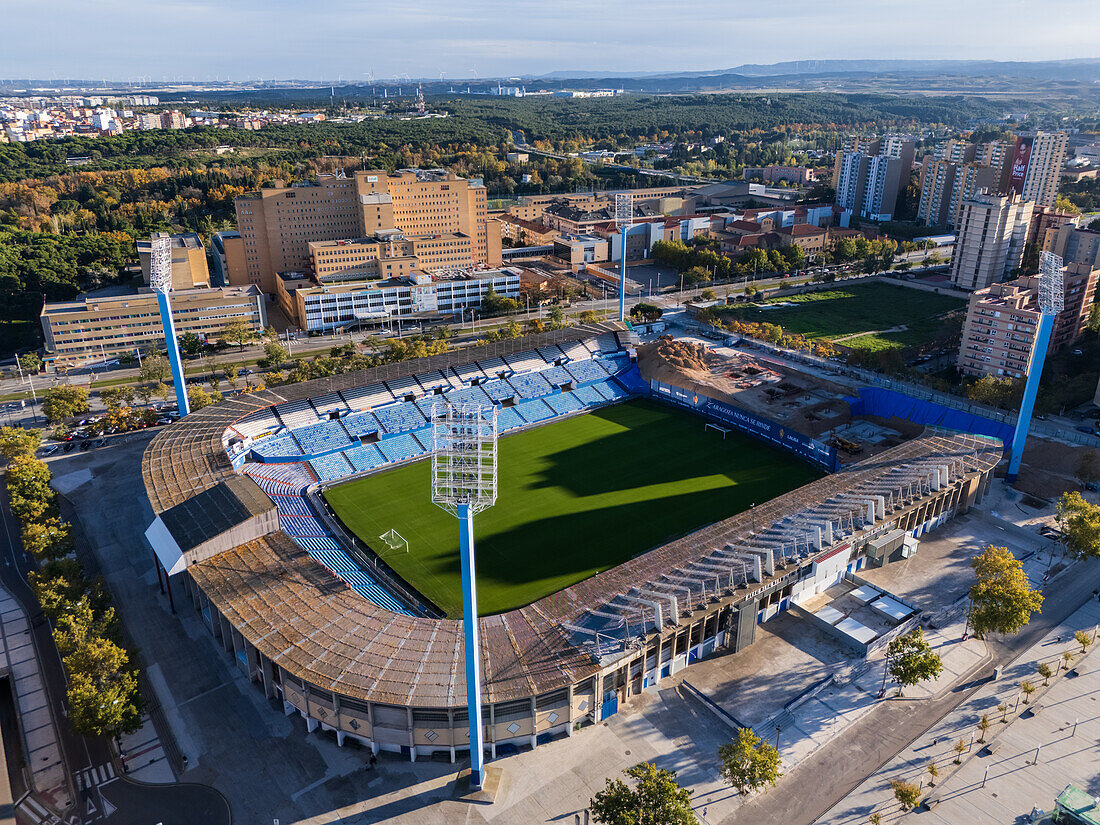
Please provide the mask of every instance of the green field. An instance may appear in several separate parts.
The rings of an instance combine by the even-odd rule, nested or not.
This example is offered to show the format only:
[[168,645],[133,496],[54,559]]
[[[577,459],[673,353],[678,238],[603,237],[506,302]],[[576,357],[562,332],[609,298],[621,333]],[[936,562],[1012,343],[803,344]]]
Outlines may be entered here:
[[[475,517],[479,611],[487,616],[527,604],[708,523],[725,518],[818,478],[819,471],[787,454],[732,432],[724,440],[694,415],[651,401],[632,401],[505,437],[500,442],[497,505]],[[334,487],[324,494],[345,525],[381,554],[397,573],[452,618],[462,614],[457,521],[429,501],[430,462],[422,461]],[[388,551],[378,537],[393,528],[409,542],[409,553]]]
[[[944,313],[962,309],[966,303],[961,299],[891,284],[872,283],[849,286],[769,300],[762,305],[741,305],[729,307],[723,314],[747,322],[766,322],[780,325],[788,332],[801,334],[811,339],[832,341],[854,335],[859,336],[839,342],[844,346],[874,350],[903,348],[916,345],[933,337],[942,326]],[[883,331],[905,326],[892,332]]]

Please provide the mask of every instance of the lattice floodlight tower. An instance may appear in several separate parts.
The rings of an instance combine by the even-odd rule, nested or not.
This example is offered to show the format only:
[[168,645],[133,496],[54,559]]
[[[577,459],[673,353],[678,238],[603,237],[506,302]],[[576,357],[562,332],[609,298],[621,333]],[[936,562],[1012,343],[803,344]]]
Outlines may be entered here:
[[159,235],[151,238],[150,271],[150,285],[157,294],[159,310],[165,337],[166,349],[171,367],[176,398],[180,417],[186,416],[190,412],[181,360],[171,307],[169,294],[172,288],[171,238],[166,235]]
[[620,232],[621,247],[620,252],[620,273],[619,322],[625,322],[625,303],[627,247],[627,234],[632,225],[633,215],[632,193],[620,193],[615,195],[615,222]]
[[433,405],[432,416],[433,445],[431,473],[433,502],[459,519],[465,643],[465,659],[471,763],[471,786],[480,788],[484,780],[484,755],[481,694],[480,651],[474,551],[473,515],[495,504],[497,490],[497,420],[495,407],[472,404],[453,404],[444,402]]
[[1017,479],[1047,350],[1056,316],[1064,310],[1064,266],[1062,257],[1043,251],[1040,258],[1039,291],[1038,299],[1040,311],[1040,318],[1034,342],[1022,400],[1011,448],[1010,461],[1006,477],[1008,483],[1014,483]]

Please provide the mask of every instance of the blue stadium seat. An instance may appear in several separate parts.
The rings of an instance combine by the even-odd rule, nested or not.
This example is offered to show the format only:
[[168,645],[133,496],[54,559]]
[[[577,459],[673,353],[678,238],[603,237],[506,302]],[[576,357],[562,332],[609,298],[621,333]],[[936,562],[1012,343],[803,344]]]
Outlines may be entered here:
[[367,444],[352,449],[344,453],[345,457],[349,460],[356,472],[365,472],[386,464],[387,460],[379,450],[376,444]]
[[532,423],[548,419],[555,416],[554,411],[541,400],[533,400],[516,405],[513,409],[527,422]]
[[557,415],[562,415],[581,410],[585,407],[579,399],[571,392],[563,393],[546,396],[543,401],[551,407]]
[[572,392],[585,406],[593,406],[605,403],[607,399],[591,386],[581,386]]
[[277,437],[264,439],[255,444],[253,448],[256,452],[265,457],[279,457],[298,456],[302,455],[302,451],[292,434],[288,433]]
[[378,420],[369,412],[365,412],[351,415],[343,419],[342,424],[352,438],[357,439],[362,436],[378,432],[380,428]]
[[386,433],[399,433],[421,428],[427,424],[426,419],[414,403],[400,403],[373,410],[373,414],[377,419]]
[[392,463],[403,461],[423,454],[425,450],[410,433],[384,439],[377,444],[383,455]]
[[503,380],[497,379],[480,385],[481,387],[493,401],[500,402],[515,397],[516,393],[515,388]]
[[587,360],[568,363],[565,368],[575,378],[578,383],[589,383],[606,379],[609,374],[603,369],[593,360]]
[[313,455],[345,447],[352,442],[348,433],[338,420],[322,422],[293,431],[293,434],[306,455]]
[[575,381],[575,378],[570,374],[566,368],[559,366],[555,366],[544,370],[539,374],[554,386],[561,386],[567,383]]
[[553,386],[537,372],[509,377],[508,381],[522,398],[531,399],[538,398],[553,392]]
[[310,463],[318,477],[322,481],[328,482],[335,481],[352,473],[353,469],[342,453],[334,453],[318,458],[312,459]]
[[498,413],[498,431],[503,432],[511,430],[522,426],[526,423],[516,411],[514,407],[502,407]]

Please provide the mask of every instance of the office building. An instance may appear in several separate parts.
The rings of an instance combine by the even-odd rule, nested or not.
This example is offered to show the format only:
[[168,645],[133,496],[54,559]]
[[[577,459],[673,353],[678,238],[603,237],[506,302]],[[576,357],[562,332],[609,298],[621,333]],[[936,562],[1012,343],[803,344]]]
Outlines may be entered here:
[[242,237],[238,231],[224,231],[213,234],[211,242],[211,256],[214,266],[211,282],[211,286],[245,285],[249,283],[247,266]]
[[[139,349],[145,354],[164,348],[164,335],[156,293],[149,291],[128,295],[103,297],[83,296],[71,301],[44,304],[40,317],[44,334],[47,359],[62,364],[77,364],[134,352]],[[194,333],[203,338],[216,337],[230,320],[243,319],[258,333],[267,325],[264,295],[254,286],[238,287],[175,290],[172,296],[172,312],[177,334]]]
[[1034,206],[1030,201],[1021,201],[1016,195],[998,196],[982,192],[973,198],[962,202],[958,220],[956,245],[951,267],[951,281],[959,288],[972,291],[981,289],[1006,279],[1022,262]]
[[296,273],[281,273],[277,281],[277,301],[288,317],[303,330],[316,331],[383,323],[417,318],[421,319],[460,314],[464,310],[479,307],[491,286],[499,296],[517,299],[520,294],[520,269],[489,269],[475,267],[427,272],[416,270],[407,275],[368,280],[352,280],[322,284]]
[[[171,241],[172,270],[172,290],[185,290],[211,286],[205,247],[197,233],[187,233],[171,235],[164,232],[156,232],[152,238],[168,237]],[[144,283],[149,285],[150,275],[151,241],[139,240],[136,245]]]
[[500,261],[499,224],[487,220],[485,189],[480,180],[465,180],[443,170],[402,170],[393,174],[383,171],[357,172],[354,176],[320,175],[316,181],[287,187],[280,185],[235,199],[248,280],[267,292],[276,292],[276,273],[307,272],[312,264],[309,243],[370,237],[387,230],[398,230],[406,236],[464,235],[470,239],[470,258],[461,263],[495,265]]

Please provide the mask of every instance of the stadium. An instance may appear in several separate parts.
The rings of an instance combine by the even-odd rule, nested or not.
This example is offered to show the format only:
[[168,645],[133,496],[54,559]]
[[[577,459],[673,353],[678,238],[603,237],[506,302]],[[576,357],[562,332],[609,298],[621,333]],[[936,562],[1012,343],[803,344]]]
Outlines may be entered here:
[[714,381],[668,359],[662,361],[626,326],[611,323],[574,327],[243,395],[193,413],[156,436],[144,453],[142,471],[151,520],[146,535],[175,600],[187,597],[247,678],[309,727],[414,758],[440,753],[451,758],[469,748],[456,527],[429,499],[430,420],[439,401],[495,406],[499,433],[500,495],[496,506],[477,517],[483,715],[489,752],[539,744],[608,718],[624,703],[700,658],[752,644],[757,624],[895,550],[982,499],[1002,452],[997,438],[930,428],[861,460],[842,462],[835,447],[738,404],[719,379],[731,371],[717,363]]

